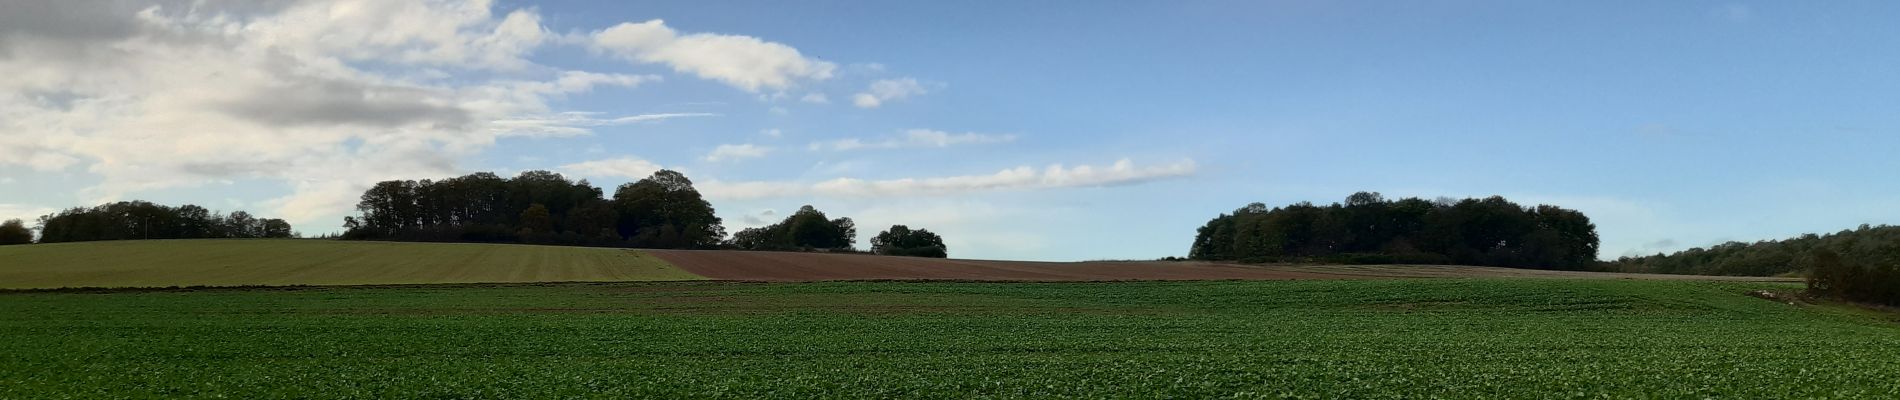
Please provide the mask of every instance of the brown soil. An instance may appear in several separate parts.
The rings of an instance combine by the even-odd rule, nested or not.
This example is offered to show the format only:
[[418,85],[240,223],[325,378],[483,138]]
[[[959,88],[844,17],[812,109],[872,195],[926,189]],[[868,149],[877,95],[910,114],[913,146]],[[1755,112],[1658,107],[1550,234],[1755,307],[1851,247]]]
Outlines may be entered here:
[[643,250],[691,273],[717,280],[763,281],[903,280],[1049,281],[1182,280],[1222,280],[1357,279],[1419,277],[1522,277],[1620,279],[1785,280],[1777,278],[1753,278],[1543,271],[1485,267],[1396,265],[1362,266],[1248,265],[1202,262],[1044,262],[943,259],[846,254],[774,252],[679,250]]
[[1112,280],[1329,279],[1352,278],[1349,276],[1314,272],[1284,271],[1248,266],[1193,262],[1079,262],[1071,263],[942,259],[846,254],[772,252],[669,250],[645,250],[651,254],[691,273],[717,280],[773,281],[865,280],[974,280],[997,281],[1107,281]]

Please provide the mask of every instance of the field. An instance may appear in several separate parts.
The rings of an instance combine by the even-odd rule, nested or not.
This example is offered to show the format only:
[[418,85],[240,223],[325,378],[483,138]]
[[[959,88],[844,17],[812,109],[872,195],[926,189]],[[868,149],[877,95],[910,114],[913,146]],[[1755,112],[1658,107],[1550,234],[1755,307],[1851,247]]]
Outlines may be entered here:
[[1792,305],[1745,296],[1750,289],[1793,290],[1796,284],[1768,282],[1455,278],[1403,279],[1119,282],[828,282],[806,283],[682,282],[328,287],[261,289],[0,292],[0,398],[273,397],[376,398],[756,398],[1184,397],[1281,398],[1501,397],[1530,398],[1892,398],[1900,394],[1900,326],[1888,315],[1829,305]]
[[0,288],[219,286],[256,285],[330,285],[505,282],[702,280],[642,253],[627,250],[545,246],[248,239],[243,240],[177,240],[121,241],[0,246]]
[[240,240],[183,240],[115,241],[9,246],[0,246],[0,289],[30,289],[99,287],[246,286],[663,281],[711,279],[749,281],[906,280],[1027,281],[1366,279],[1370,278],[1521,277],[1549,278],[1741,280],[1793,281],[1785,278],[1764,278],[1590,273],[1459,266],[1376,266],[1244,265],[1197,262],[1040,262],[939,259],[841,254],[726,251],[638,250],[524,245],[244,239]]

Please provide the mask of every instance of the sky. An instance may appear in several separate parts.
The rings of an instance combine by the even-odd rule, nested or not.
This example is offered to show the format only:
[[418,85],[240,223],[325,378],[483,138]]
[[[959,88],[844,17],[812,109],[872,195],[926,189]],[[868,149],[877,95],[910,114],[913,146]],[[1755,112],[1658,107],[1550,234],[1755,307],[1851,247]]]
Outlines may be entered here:
[[1044,260],[1140,259],[1185,254],[1199,225],[1248,203],[1336,202],[1359,190],[1393,197],[1490,197],[1583,210],[1598,225],[1604,259],[1900,221],[1900,3],[1877,1],[1798,2],[1654,1],[1274,1],[644,2],[564,0],[90,1],[0,0],[0,218],[31,219],[58,209],[135,199],[286,218],[306,235],[336,232],[363,189],[379,181],[547,169],[611,189],[665,167],[689,175],[733,231],[773,223],[804,204],[858,221],[860,241],[895,223],[940,232],[955,258]]

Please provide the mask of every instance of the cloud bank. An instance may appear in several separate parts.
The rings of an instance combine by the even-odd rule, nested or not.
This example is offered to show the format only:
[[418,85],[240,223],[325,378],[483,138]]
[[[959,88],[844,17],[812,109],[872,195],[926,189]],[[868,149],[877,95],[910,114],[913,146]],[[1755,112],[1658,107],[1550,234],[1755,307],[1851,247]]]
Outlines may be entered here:
[[1163,165],[1138,166],[1128,159],[1122,159],[1109,166],[1082,166],[1068,167],[1058,164],[1039,169],[1025,166],[1002,170],[992,174],[879,180],[839,178],[812,183],[767,181],[728,182],[710,181],[698,186],[711,199],[732,200],[817,196],[864,197],[939,195],[1005,190],[1030,190],[1081,187],[1118,186],[1192,175],[1198,169],[1191,159]]

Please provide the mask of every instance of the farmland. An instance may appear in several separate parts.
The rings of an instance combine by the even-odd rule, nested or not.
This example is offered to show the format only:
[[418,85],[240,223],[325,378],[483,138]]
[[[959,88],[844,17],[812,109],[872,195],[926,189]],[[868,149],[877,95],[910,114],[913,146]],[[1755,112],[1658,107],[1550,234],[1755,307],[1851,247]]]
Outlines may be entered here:
[[0,247],[0,288],[119,287],[397,284],[501,282],[700,280],[657,259],[630,250],[547,246],[247,239],[243,240],[168,240],[84,242]]
[[1900,393],[1900,327],[1890,315],[1831,305],[1792,305],[1745,296],[1748,290],[1794,290],[1791,283],[1491,278],[1134,282],[827,282],[805,283],[683,282],[324,287],[253,289],[0,292],[0,398],[47,397],[432,397],[441,398],[666,397],[934,397],[1211,397],[1386,398],[1393,397],[1682,398],[1891,397]]

